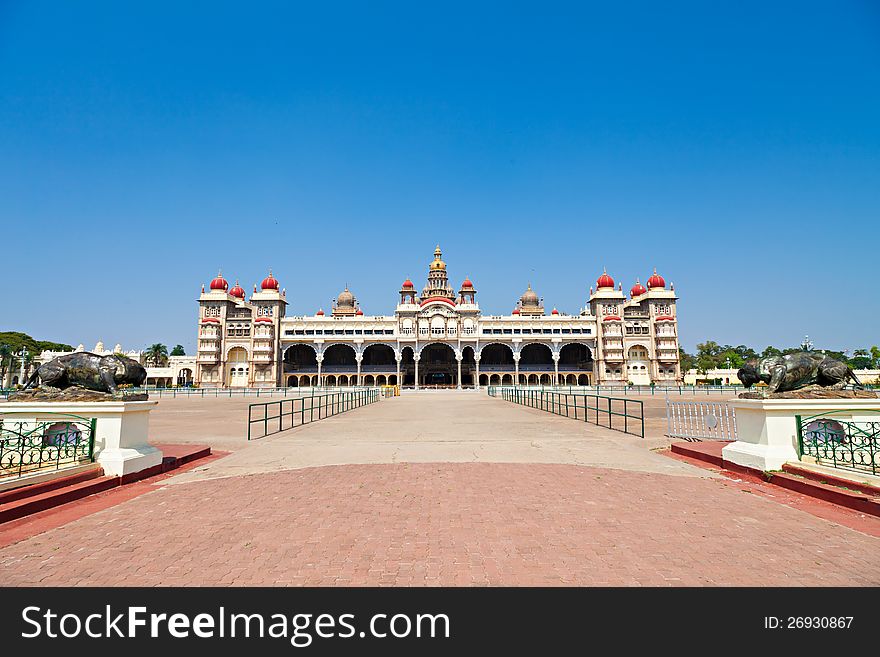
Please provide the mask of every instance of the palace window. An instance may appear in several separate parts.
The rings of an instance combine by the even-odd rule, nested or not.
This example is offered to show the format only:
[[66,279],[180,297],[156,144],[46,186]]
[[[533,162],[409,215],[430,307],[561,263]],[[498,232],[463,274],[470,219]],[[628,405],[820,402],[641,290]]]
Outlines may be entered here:
[[272,316],[272,306],[258,306],[257,309],[257,316],[270,317]]
[[294,335],[294,331],[292,330],[287,330],[285,331],[285,335],[291,336],[289,335]]
[[393,335],[394,331],[391,329],[387,329],[383,332],[387,335]]
[[659,315],[671,315],[671,310],[669,304],[661,304],[656,306],[656,313]]
[[295,332],[296,335],[304,335],[305,333],[306,332],[302,329],[297,329]]
[[552,329],[552,334],[560,334],[560,329]]
[[367,329],[369,330],[364,330],[363,334],[364,333],[366,335],[373,335],[375,331]]
[[305,335],[314,335],[314,330],[306,330],[305,333]]
[[213,306],[205,308],[205,317],[220,317],[220,310],[219,306]]
[[570,329],[564,329],[566,328],[562,329],[562,334],[571,334],[572,332],[572,330]]
[[527,328],[523,329],[522,328],[522,333],[525,334],[531,334],[532,332],[532,330]]
[[513,328],[513,333],[516,334],[521,334],[521,329],[517,328],[515,328],[514,330]]

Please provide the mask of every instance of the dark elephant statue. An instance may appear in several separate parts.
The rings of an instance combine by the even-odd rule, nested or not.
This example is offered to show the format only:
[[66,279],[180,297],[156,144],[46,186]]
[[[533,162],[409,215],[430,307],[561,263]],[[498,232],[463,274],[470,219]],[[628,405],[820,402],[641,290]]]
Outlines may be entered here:
[[764,358],[746,363],[738,372],[738,377],[746,388],[760,382],[768,383],[768,393],[794,391],[811,385],[844,387],[847,381],[851,380],[859,387],[863,387],[852,370],[847,364],[817,352],[796,352],[789,354]]
[[58,357],[38,367],[23,389],[33,388],[38,379],[45,385],[63,389],[76,385],[92,390],[117,394],[119,385],[128,384],[139,387],[146,381],[147,375],[146,369],[138,362],[130,358],[117,354],[103,356],[89,352],[76,352]]

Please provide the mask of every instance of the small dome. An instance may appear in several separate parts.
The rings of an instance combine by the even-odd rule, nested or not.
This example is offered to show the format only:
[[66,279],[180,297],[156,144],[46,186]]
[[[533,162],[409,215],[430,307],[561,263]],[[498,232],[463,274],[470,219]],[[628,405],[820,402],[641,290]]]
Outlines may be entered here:
[[512,312],[513,315],[520,315],[520,311],[519,308],[515,308]]
[[246,295],[245,290],[240,286],[237,280],[235,285],[229,292],[230,295],[240,299],[244,299]]
[[414,288],[414,284],[411,280],[407,278],[403,283],[402,286],[403,289],[412,289]]
[[652,276],[648,279],[647,283],[648,289],[661,288],[661,289],[665,288],[665,281],[663,277],[657,274],[656,268],[655,268]]
[[462,289],[471,289],[473,288],[473,284],[471,280],[467,277],[466,277],[462,284]]
[[354,302],[354,298],[353,295],[347,287],[338,295],[337,300],[337,306],[353,306]]
[[559,311],[555,308],[554,307],[550,315],[559,315]]
[[647,289],[642,285],[638,279],[636,283],[631,289],[631,296],[634,297],[642,295],[647,293]]
[[324,316],[325,313],[324,313],[323,309],[319,309],[319,311],[317,311],[316,316]]
[[521,301],[523,306],[527,305],[532,306],[538,305],[539,300],[536,292],[534,292],[529,284],[526,290],[521,297]]
[[228,288],[228,282],[222,277],[222,273],[218,271],[218,275],[211,281],[210,286],[210,290],[219,290],[226,291]]
[[273,275],[270,268],[268,276],[261,282],[261,290],[279,290],[279,283],[277,279]]
[[442,253],[439,244],[438,244],[435,250],[434,255],[434,259],[431,263],[429,267],[430,271],[440,271],[445,270],[446,266],[445,262],[442,259]]
[[597,280],[597,289],[609,288],[613,289],[615,284],[613,279],[603,268],[603,273]]
[[364,314],[362,310],[360,309],[358,309],[356,313],[355,312],[356,316],[363,316]]

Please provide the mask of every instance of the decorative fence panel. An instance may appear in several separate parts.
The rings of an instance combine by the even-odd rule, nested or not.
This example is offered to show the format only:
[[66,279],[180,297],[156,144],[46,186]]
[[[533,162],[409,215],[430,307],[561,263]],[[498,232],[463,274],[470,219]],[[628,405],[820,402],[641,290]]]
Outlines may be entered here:
[[[876,421],[863,420],[857,421],[824,417],[835,413],[831,412],[815,416],[795,416],[798,438],[799,455],[801,459],[808,457],[814,459],[818,464],[876,475],[880,474],[880,418]],[[858,412],[880,413],[880,410]]]
[[735,411],[723,402],[673,401],[666,398],[667,437],[682,438],[691,442],[707,440],[736,441],[737,433]]
[[94,460],[95,419],[66,414],[52,414],[52,419],[45,419],[45,413],[38,419],[28,420],[4,418],[0,412],[0,479],[15,478],[47,470],[58,470]]
[[335,415],[379,401],[381,391],[377,388],[325,394],[286,399],[271,402],[250,404],[248,410],[247,440],[252,440],[283,431]]

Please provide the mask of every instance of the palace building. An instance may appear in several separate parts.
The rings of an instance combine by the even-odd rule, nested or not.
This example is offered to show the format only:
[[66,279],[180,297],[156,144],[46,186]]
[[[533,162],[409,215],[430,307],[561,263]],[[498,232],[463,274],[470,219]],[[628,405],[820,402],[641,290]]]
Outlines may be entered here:
[[655,270],[643,286],[637,279],[628,296],[606,271],[599,276],[583,308],[576,315],[547,309],[530,283],[509,315],[482,315],[474,283],[466,277],[457,292],[450,282],[439,245],[428,267],[427,281],[420,293],[409,278],[400,286],[398,304],[391,315],[365,315],[353,292],[346,287],[326,314],[322,308],[311,315],[289,315],[286,293],[271,272],[249,297],[237,281],[232,288],[220,273],[199,296],[199,319],[195,382],[202,387],[336,386],[397,384],[416,387],[473,387],[478,385],[549,384],[575,385],[616,384],[671,384],[681,382],[675,292]]

